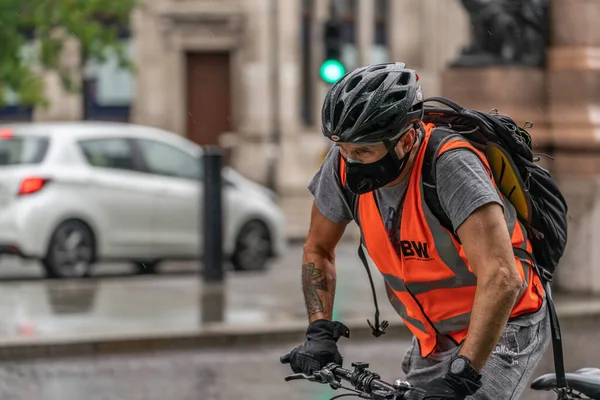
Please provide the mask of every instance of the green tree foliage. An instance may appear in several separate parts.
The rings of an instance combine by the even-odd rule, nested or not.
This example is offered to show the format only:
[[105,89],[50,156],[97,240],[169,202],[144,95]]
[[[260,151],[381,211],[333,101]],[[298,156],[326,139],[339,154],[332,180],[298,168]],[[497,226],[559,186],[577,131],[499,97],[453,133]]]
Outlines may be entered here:
[[[108,51],[115,51],[122,66],[131,66],[118,39],[118,32],[121,27],[127,26],[131,10],[138,4],[138,0],[0,0],[0,106],[4,103],[6,94],[10,91],[17,93],[22,104],[33,105],[45,104],[41,71],[54,71],[58,73],[65,88],[74,91],[80,84],[74,79],[73,72],[60,63],[62,52],[66,37],[76,37],[79,41],[82,53],[87,60],[104,61]],[[31,51],[24,52],[23,48]]]

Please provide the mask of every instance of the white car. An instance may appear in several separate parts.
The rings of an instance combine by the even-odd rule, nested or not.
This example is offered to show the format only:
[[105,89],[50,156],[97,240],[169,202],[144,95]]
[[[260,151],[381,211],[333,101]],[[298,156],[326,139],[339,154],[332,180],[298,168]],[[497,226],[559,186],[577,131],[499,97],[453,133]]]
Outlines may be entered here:
[[[201,147],[179,135],[152,127],[121,123],[89,122],[0,124],[0,252],[41,260],[48,277],[54,278],[87,276],[96,261],[124,260],[136,263],[140,272],[154,272],[158,261],[170,259],[193,259],[201,256],[204,231],[199,228],[203,214]],[[223,167],[223,251],[237,270],[255,270],[263,268],[270,257],[280,255],[286,246],[283,215],[272,191],[245,178],[231,168]]]

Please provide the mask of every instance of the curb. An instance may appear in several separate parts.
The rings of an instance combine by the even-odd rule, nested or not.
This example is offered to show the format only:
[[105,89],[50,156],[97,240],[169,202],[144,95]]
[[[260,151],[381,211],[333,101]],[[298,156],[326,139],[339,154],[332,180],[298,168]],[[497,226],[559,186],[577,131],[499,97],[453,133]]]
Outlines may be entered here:
[[[0,362],[27,359],[52,358],[141,353],[165,351],[197,350],[204,349],[212,350],[236,347],[241,348],[299,342],[303,341],[307,324],[303,320],[284,323],[271,323],[270,325],[250,326],[241,325],[237,326],[214,324],[195,330],[175,332],[159,332],[140,334],[127,334],[79,337],[29,338],[22,338],[0,341]],[[344,321],[351,331],[352,339],[366,339],[373,337],[365,319]],[[383,339],[411,338],[411,334],[401,322],[389,325]]]
[[[292,321],[283,323],[272,323],[268,326],[263,325],[251,326],[235,326],[220,324],[212,324],[196,330],[173,332],[166,331],[141,334],[136,333],[97,336],[89,335],[85,337],[24,338],[0,340],[0,361],[12,361],[30,359],[74,357],[143,353],[166,351],[215,350],[235,347],[239,348],[283,344],[296,344],[303,341],[306,327],[306,321]],[[562,328],[574,327],[595,329],[600,321],[600,301],[556,304]],[[371,328],[367,324],[366,319],[344,320],[350,330],[352,340],[372,340]],[[410,339],[412,335],[401,322],[393,321],[388,327],[385,334],[377,340],[387,340]]]

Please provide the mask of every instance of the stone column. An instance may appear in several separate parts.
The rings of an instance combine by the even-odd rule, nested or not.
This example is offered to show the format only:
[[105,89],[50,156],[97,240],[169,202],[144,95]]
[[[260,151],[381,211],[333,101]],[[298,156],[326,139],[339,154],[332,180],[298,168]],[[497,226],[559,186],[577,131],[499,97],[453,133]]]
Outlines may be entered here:
[[[133,60],[136,70],[134,75],[135,83],[134,99],[131,111],[131,122],[168,129],[183,135],[185,134],[185,129],[181,130],[169,121],[169,102],[173,100],[170,95],[164,96],[165,89],[173,85],[173,82],[185,78],[176,73],[167,84],[165,80],[169,74],[165,71],[167,62],[178,56],[173,49],[173,44],[171,38],[173,26],[165,20],[161,20],[157,10],[158,0],[146,0],[145,7],[140,7],[133,11],[131,19],[132,31],[135,42],[135,54]],[[168,71],[172,74],[178,71]]]
[[247,136],[260,136],[261,140],[267,136],[271,129],[272,123],[273,102],[272,97],[272,81],[270,62],[272,55],[272,43],[273,27],[271,21],[271,0],[256,0],[251,2],[244,2],[246,19],[244,25],[239,59],[240,63],[236,68],[235,73],[240,73],[241,99],[239,103],[242,110],[238,124],[239,129]]
[[[448,64],[469,40],[470,36],[468,15],[458,0],[422,0],[419,5],[422,18],[418,21],[427,21],[427,28],[420,26],[419,48],[421,52],[418,70],[419,74],[422,78],[422,85],[425,97],[438,96],[442,93],[443,81],[442,72]],[[409,38],[417,36],[414,32]]]
[[[301,128],[299,117],[300,113],[299,101],[300,97],[300,73],[299,69],[301,52],[299,35],[300,29],[300,16],[297,10],[301,9],[300,0],[286,0],[286,6],[280,8],[280,25],[279,29],[280,59],[283,67],[280,74],[280,94],[279,99],[281,114],[282,137],[278,152],[277,189],[282,196],[293,196],[307,193],[306,186],[311,175],[313,165],[308,161],[314,151],[314,135],[304,132]],[[317,0],[315,5],[318,9],[324,5]],[[315,120],[320,121],[320,111]]]
[[600,293],[600,105],[600,20],[600,2],[593,0],[553,0],[551,4],[551,45],[548,52],[548,101],[552,135],[555,145],[555,161],[553,171],[559,182],[569,205],[569,234],[567,248],[557,272],[557,289],[565,291],[584,292],[596,294]]
[[388,40],[391,60],[405,62],[409,67],[417,70],[421,78],[421,84],[426,97],[441,95],[441,73],[450,59],[454,57],[469,38],[469,30],[468,19],[458,0],[390,0],[388,16]]
[[388,5],[388,19],[387,23],[388,43],[391,61],[406,63],[414,68],[418,68],[422,66],[423,62],[423,50],[421,46],[422,19],[421,14],[420,0],[389,0]]
[[240,90],[234,94],[235,105],[238,109],[237,132],[221,135],[220,144],[231,149],[231,157],[233,167],[250,179],[265,185],[268,180],[268,169],[274,146],[272,141],[274,104],[273,88],[274,80],[273,71],[274,59],[273,38],[277,33],[273,19],[273,0],[255,0],[242,2],[244,9],[245,20],[241,40],[241,45],[236,52],[234,67],[231,74],[237,74],[236,85]]
[[279,102],[280,122],[280,128],[283,135],[292,135],[297,134],[300,124],[300,97],[301,93],[300,82],[301,44],[299,36],[301,31],[299,10],[301,9],[301,0],[285,0],[285,2],[279,1],[278,20],[278,29],[276,33],[278,39],[277,44],[279,48],[277,64],[279,83],[279,95],[277,101]]
[[375,9],[374,0],[357,0],[357,8],[355,12],[355,16],[357,37],[357,42],[359,66],[364,66],[371,63],[371,50],[374,43],[375,17]]

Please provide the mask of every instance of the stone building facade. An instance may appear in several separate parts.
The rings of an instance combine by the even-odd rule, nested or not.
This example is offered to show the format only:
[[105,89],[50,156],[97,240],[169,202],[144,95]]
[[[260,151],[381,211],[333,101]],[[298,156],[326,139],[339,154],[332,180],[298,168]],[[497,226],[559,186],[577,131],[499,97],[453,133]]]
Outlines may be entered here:
[[[440,92],[440,72],[468,39],[468,20],[458,0],[146,0],[144,6],[134,12],[128,32],[123,37],[136,67],[135,73],[118,70],[114,65],[86,66],[81,72],[84,92],[73,94],[63,92],[56,77],[48,73],[47,88],[51,108],[37,109],[18,119],[45,120],[80,120],[85,119],[118,120],[161,127],[189,137],[201,144],[219,144],[230,149],[230,163],[253,180],[276,187],[283,196],[304,194],[306,184],[328,145],[319,134],[320,107],[328,85],[319,79],[319,66],[323,59],[322,27],[330,12],[332,1],[344,24],[344,61],[348,69],[369,63],[400,60],[419,70],[426,94],[434,95]],[[82,63],[76,41],[72,40],[66,48],[63,61],[75,68]]]

